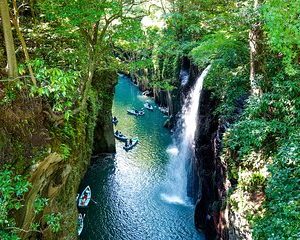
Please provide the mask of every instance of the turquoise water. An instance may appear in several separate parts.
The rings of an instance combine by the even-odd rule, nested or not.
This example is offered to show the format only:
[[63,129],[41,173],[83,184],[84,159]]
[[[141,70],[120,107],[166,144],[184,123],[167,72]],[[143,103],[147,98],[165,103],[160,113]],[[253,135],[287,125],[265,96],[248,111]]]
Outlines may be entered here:
[[119,77],[119,82],[116,88],[113,109],[113,113],[120,120],[115,128],[130,137],[138,137],[140,142],[135,148],[127,153],[123,148],[124,143],[116,141],[117,152],[114,157],[100,157],[89,169],[82,184],[81,189],[90,184],[93,201],[85,211],[84,228],[80,239],[105,240],[162,240],[205,239],[195,230],[193,220],[193,206],[172,203],[164,201],[162,196],[165,192],[169,155],[166,150],[172,142],[169,131],[162,127],[166,119],[157,108],[152,112],[145,110],[145,115],[141,117],[132,116],[127,114],[126,110],[132,107],[141,108],[146,100],[152,100],[143,96],[139,90],[126,77]]

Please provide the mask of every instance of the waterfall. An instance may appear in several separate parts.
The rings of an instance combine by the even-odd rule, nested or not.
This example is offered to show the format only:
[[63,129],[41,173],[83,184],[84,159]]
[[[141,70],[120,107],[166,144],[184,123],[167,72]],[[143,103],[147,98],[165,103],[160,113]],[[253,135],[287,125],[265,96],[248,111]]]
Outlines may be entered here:
[[179,78],[181,82],[181,84],[182,86],[186,85],[189,79],[189,72],[186,70],[181,69],[180,71]]
[[168,148],[167,151],[170,156],[170,161],[167,178],[166,189],[164,193],[161,196],[163,200],[171,203],[180,204],[185,204],[188,202],[187,191],[187,174],[188,170],[187,167],[189,163],[193,158],[195,154],[195,133],[197,129],[197,122],[199,104],[201,92],[203,86],[203,82],[210,69],[211,65],[209,65],[201,74],[196,81],[195,85],[190,91],[184,102],[176,128],[175,134],[174,134],[176,138],[173,139],[173,145]]

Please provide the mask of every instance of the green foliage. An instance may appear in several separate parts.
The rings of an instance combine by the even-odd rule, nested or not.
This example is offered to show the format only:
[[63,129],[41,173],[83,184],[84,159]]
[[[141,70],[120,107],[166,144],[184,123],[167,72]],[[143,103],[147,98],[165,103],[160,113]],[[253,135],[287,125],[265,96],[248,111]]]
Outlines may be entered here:
[[[67,122],[64,126],[62,130],[62,137],[66,138],[69,141],[74,141],[76,136],[76,131],[70,122]],[[74,142],[71,143],[74,144]]]
[[44,11],[49,19],[50,20],[56,20],[60,18],[65,21],[75,26],[84,26],[91,25],[101,18],[105,15],[105,11],[109,11],[110,8],[114,8],[113,2],[107,2],[109,1],[95,3],[88,0],[84,0],[79,2],[73,0],[69,1],[61,0],[54,1],[56,2],[50,1],[44,1],[40,2],[40,6]]
[[154,81],[156,82],[152,82],[151,85],[153,87],[155,87],[163,90],[170,91],[174,90],[175,88],[170,82],[166,81]]
[[203,67],[213,61],[213,60],[222,61],[222,63],[226,63],[227,66],[231,66],[232,68],[236,67],[238,63],[242,63],[248,58],[245,53],[246,46],[245,46],[244,42],[237,40],[236,36],[227,32],[219,32],[212,35],[208,35],[204,37],[197,47],[193,48],[190,55],[194,62],[199,66]]
[[[89,117],[83,110],[78,116],[72,116],[72,111],[80,103],[90,60],[90,45],[94,27],[99,22],[98,36],[100,44],[95,45],[97,71],[110,70],[110,72],[119,70],[136,73],[149,72],[150,86],[169,91],[175,90],[174,80],[178,77],[179,58],[187,55],[201,70],[212,62],[212,67],[205,81],[205,88],[211,90],[219,105],[215,113],[222,118],[232,122],[241,113],[236,111],[237,100],[246,95],[249,90],[249,68],[248,31],[250,27],[260,21],[267,36],[269,45],[276,54],[277,61],[271,53],[265,52],[267,61],[265,78],[260,82],[264,92],[262,96],[253,96],[248,99],[243,115],[236,123],[231,125],[224,137],[226,153],[231,153],[225,159],[228,165],[230,179],[238,180],[237,189],[238,194],[231,202],[238,210],[240,198],[244,201],[242,207],[246,209],[248,217],[254,225],[254,237],[258,239],[300,239],[299,232],[299,121],[300,117],[299,66],[300,30],[299,26],[300,1],[266,0],[259,11],[253,11],[253,1],[211,0],[177,0],[169,2],[168,8],[162,9],[158,6],[146,7],[154,21],[165,21],[164,25],[142,26],[141,20],[145,12],[140,9],[146,6],[132,6],[132,1],[103,0],[105,1],[75,0],[44,0],[37,3],[38,23],[31,29],[24,29],[25,38],[33,55],[44,59],[20,64],[18,70],[20,75],[25,75],[28,63],[32,66],[38,82],[37,86],[29,86],[32,98],[39,96],[54,113],[64,115],[64,125],[53,130],[66,144],[58,145],[56,150],[66,159],[70,156],[77,134],[87,134],[88,142],[92,145],[95,124],[99,110],[111,97],[102,89],[89,89],[88,104]],[[9,217],[10,212],[18,209],[22,206],[24,193],[28,191],[29,183],[23,178],[7,168],[0,172],[0,239],[19,239],[6,227],[15,226],[14,220]],[[1,99],[0,105],[8,105],[28,88],[27,82],[22,79],[7,84],[4,95]],[[253,212],[247,204],[246,194],[265,190],[266,196],[263,214],[253,218]],[[44,219],[53,232],[61,231],[62,214],[47,214]],[[41,213],[47,204],[47,199],[39,197],[34,202],[35,214]],[[269,177],[260,169],[268,163]],[[32,222],[31,230],[39,230],[39,224]],[[278,63],[281,56],[287,76],[282,70],[282,66]],[[157,12],[164,12],[160,17],[156,17]],[[103,83],[97,83],[95,78],[94,87]]]
[[[98,119],[98,114],[100,109],[103,109],[102,102],[100,102],[98,97],[99,97],[98,93],[94,90],[91,89],[89,95],[90,97],[89,102],[90,100],[91,110],[89,113],[89,116],[87,126],[87,142],[89,142],[91,146],[93,144],[94,136],[94,130],[96,125],[97,117]],[[81,116],[82,119],[83,118],[85,116]],[[82,122],[84,122],[83,120]]]
[[252,97],[248,100],[248,104],[241,120],[232,127],[231,133],[231,137],[228,143],[233,150],[238,149],[241,155],[242,156],[251,152],[252,150],[257,151],[262,148],[268,156],[272,154],[274,149],[280,144],[280,142],[288,136],[294,133],[299,124],[300,110],[300,90],[297,84],[297,77],[289,77],[280,73],[273,78],[272,89],[264,94],[260,97]]
[[28,181],[23,177],[19,175],[14,176],[12,171],[7,169],[5,169],[0,172],[0,178],[1,206],[1,211],[0,224],[4,224],[7,219],[7,215],[10,210],[15,209],[19,209],[22,205],[21,203],[23,199],[22,198],[25,192],[26,193],[29,189],[30,185]]
[[143,53],[144,48],[149,48],[146,41],[142,40],[146,40],[144,31],[142,29],[141,22],[139,18],[135,18],[131,19],[130,18],[126,19],[122,19],[122,25],[119,25],[118,28],[115,28],[111,30],[111,35],[115,45],[117,48],[113,50],[116,50],[121,49],[120,53],[125,52],[132,52],[130,53],[142,51],[140,52]]
[[61,230],[61,226],[62,214],[60,213],[50,213],[52,214],[45,215],[45,220],[46,222],[49,226],[52,232],[56,233],[60,231]]
[[269,165],[269,169],[271,176],[268,181],[266,192],[265,212],[262,216],[257,216],[254,227],[254,237],[257,239],[299,239],[300,219],[300,209],[299,205],[300,193],[300,173],[299,169],[300,163],[300,148],[299,150],[300,135],[299,128],[293,135],[292,133],[285,143],[280,147],[272,164]]
[[167,30],[172,34],[176,35],[178,41],[196,41],[200,39],[205,35],[221,29],[227,29],[231,22],[233,23],[233,14],[237,7],[235,3],[237,1],[213,0],[196,0],[192,1],[188,0],[179,0],[173,2],[173,11],[166,15],[166,20],[168,28]]
[[[231,137],[228,143],[233,150],[239,149],[238,152],[241,158],[240,159],[248,160],[243,158],[244,156],[249,154],[253,151],[258,151],[261,149],[272,149],[281,135],[285,134],[286,130],[284,124],[275,120],[271,121],[267,121],[259,119],[253,120],[242,120],[235,124],[230,131]],[[272,147],[267,148],[270,144]]]
[[277,0],[268,0],[263,6],[263,15],[265,22],[265,29],[267,33],[269,38],[269,42],[274,51],[283,55],[283,61],[286,67],[286,72],[291,75],[295,75],[298,70],[299,72],[299,66],[298,59],[300,51],[300,27],[299,23],[300,5],[300,1],[298,0],[285,1]]
[[43,17],[39,20],[39,24],[35,24],[32,29],[27,34],[28,38],[29,38],[33,41],[40,43],[41,47],[37,48],[34,54],[35,58],[42,58],[48,68],[58,68],[62,69],[66,71],[71,70],[84,72],[86,67],[88,63],[88,56],[87,47],[76,27],[66,23],[62,23],[58,21],[53,21],[47,22],[47,18]]
[[38,82],[38,86],[32,86],[31,91],[32,96],[36,95],[47,98],[48,101],[52,103],[52,109],[54,112],[63,113],[66,120],[70,118],[71,114],[71,110],[75,107],[79,99],[78,89],[80,76],[80,73],[72,70],[68,71],[64,71],[60,69],[56,68],[47,68],[42,60],[37,59],[33,63],[34,68],[36,73],[36,78]]
[[15,226],[14,220],[10,217],[9,213],[14,210],[18,210],[22,207],[23,199],[24,194],[28,191],[30,187],[30,183],[26,179],[26,178],[20,175],[15,175],[11,169],[7,166],[0,171],[0,230],[0,239],[7,239],[11,240],[15,239],[19,239],[14,232],[10,231],[9,228]]
[[191,44],[193,47],[189,53],[189,55],[195,64],[202,68],[206,67],[207,65],[211,63],[212,67],[204,83],[205,88],[211,90],[215,99],[217,99],[219,103],[216,113],[221,115],[227,119],[235,119],[237,114],[235,113],[236,105],[236,101],[240,98],[246,95],[250,88],[248,70],[249,52],[244,40],[245,36],[244,33],[231,33],[223,31],[208,35],[203,38],[201,42]]
[[238,183],[242,190],[249,192],[251,192],[260,191],[264,189],[266,180],[265,176],[262,173],[258,172],[253,172],[248,177],[242,176],[244,177],[240,179],[239,183]]
[[66,160],[70,156],[71,150],[69,146],[65,144],[61,144],[60,149],[61,151],[60,152],[63,158],[64,159]]
[[133,61],[128,65],[126,66],[132,71],[137,71],[141,69],[145,69],[149,67],[151,67],[152,63],[152,60],[150,59],[143,59],[141,60]]
[[[24,195],[29,189],[31,185],[23,176],[14,174],[11,167],[7,166],[0,171],[0,238],[7,240],[18,240],[20,239],[17,235],[22,229],[17,228],[15,224],[15,220],[9,216],[11,212],[20,209],[23,205],[24,199]],[[61,228],[60,221],[61,223],[62,216],[60,213],[56,214],[52,213],[45,216],[45,221],[50,227],[53,232],[58,232]],[[48,199],[44,198],[38,196],[34,202],[34,213],[37,214],[44,210],[45,207],[48,203]],[[30,227],[29,231],[39,231],[40,225],[39,223],[33,222]]]
[[10,104],[12,101],[16,99],[16,92],[14,88],[10,88],[6,90],[5,95],[0,101],[0,105]]
[[36,214],[42,211],[43,211],[43,210],[48,203],[48,199],[47,198],[43,198],[38,196],[35,200],[34,203],[34,210]]
[[[254,170],[254,175],[248,178],[240,178],[238,184],[244,191],[263,190],[265,189],[266,199],[263,206],[263,210],[260,214],[255,210],[250,211],[248,218],[254,226],[254,237],[257,239],[299,239],[299,221],[300,217],[299,204],[300,189],[299,184],[300,175],[299,168],[299,130],[300,102],[299,75],[293,76],[289,76],[280,71],[277,74],[274,70],[268,74],[274,75],[269,83],[269,91],[258,97],[254,96],[249,98],[246,108],[240,120],[231,126],[225,139],[226,146],[225,149],[234,153],[235,157],[228,157],[230,176],[237,179],[241,171],[245,171]],[[267,164],[269,175],[267,179],[255,171]]]

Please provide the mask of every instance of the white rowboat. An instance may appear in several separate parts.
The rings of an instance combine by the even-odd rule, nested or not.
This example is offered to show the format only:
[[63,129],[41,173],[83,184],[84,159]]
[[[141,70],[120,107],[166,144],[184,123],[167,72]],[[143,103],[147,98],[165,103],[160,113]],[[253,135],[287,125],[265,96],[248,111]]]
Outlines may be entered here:
[[91,199],[91,190],[89,186],[87,186],[83,191],[80,196],[78,200],[78,207],[87,207]]

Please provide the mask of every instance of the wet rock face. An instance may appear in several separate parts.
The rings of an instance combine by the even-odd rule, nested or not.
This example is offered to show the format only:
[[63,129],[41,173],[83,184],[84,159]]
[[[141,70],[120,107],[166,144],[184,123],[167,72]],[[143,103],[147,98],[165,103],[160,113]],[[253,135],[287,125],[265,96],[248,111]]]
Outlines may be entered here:
[[[111,110],[114,86],[117,78],[114,74],[101,72],[94,78],[92,93],[87,104],[87,108],[82,112],[80,117],[76,117],[72,123],[72,128],[76,134],[71,138],[65,136],[63,125],[54,128],[52,123],[45,113],[49,106],[39,98],[31,98],[23,93],[10,105],[1,106],[0,127],[0,164],[12,164],[17,173],[28,177],[31,186],[24,198],[24,206],[10,215],[16,219],[17,226],[26,230],[20,234],[22,239],[76,239],[77,220],[78,216],[75,199],[79,184],[90,162],[93,143],[97,141],[94,147],[101,152],[114,152],[115,144],[111,119]],[[45,221],[45,215],[61,213],[63,217],[62,228],[58,233],[53,233]],[[48,204],[38,215],[34,211],[35,200],[42,197],[49,199]],[[33,222],[40,224],[42,232],[27,231]],[[64,144],[69,146],[69,155],[64,154],[60,147]]]
[[[99,112],[99,116],[97,120],[94,134],[94,138],[93,155],[97,155],[104,152],[109,153],[113,153],[116,151],[115,146],[115,141],[113,133],[112,117],[111,112],[110,110],[105,110],[100,114]],[[107,103],[107,105],[110,105],[110,109],[111,109],[112,103],[111,101],[111,103]]]
[[228,236],[226,228],[226,222],[224,218],[223,208],[225,195],[225,177],[226,170],[221,162],[219,156],[221,148],[221,136],[224,129],[218,120],[218,118],[213,115],[213,113],[218,103],[213,99],[210,92],[204,89],[201,94],[198,123],[199,123],[196,135],[195,150],[195,157],[192,163],[194,166],[193,177],[189,177],[190,180],[189,185],[190,187],[189,196],[196,202],[194,219],[196,228],[205,232],[207,239],[228,239]]
[[[225,123],[219,121],[217,117],[213,114],[218,104],[217,100],[213,98],[210,91],[203,89],[201,95],[199,107],[198,124],[195,140],[195,155],[190,161],[189,166],[187,166],[188,172],[187,194],[195,205],[194,222],[197,230],[204,231],[207,239],[228,239],[228,231],[226,225],[227,224],[225,204],[225,197],[226,169],[220,158],[222,140],[222,136],[225,131]],[[181,62],[181,70],[188,72],[189,76],[186,84],[180,86],[180,92],[177,98],[178,106],[181,106],[191,89],[194,85],[202,70],[194,65],[187,59],[183,58]]]
[[191,63],[189,58],[185,56],[184,56],[181,61],[181,69],[185,70],[189,70],[190,68]]
[[[13,166],[13,171],[17,174],[24,175],[31,184],[31,186],[24,197],[23,206],[19,210],[9,213],[11,217],[15,219],[17,226],[25,230],[19,233],[22,239],[64,239],[68,236],[75,239],[77,214],[74,200],[80,180],[86,169],[91,153],[91,141],[86,137],[92,135],[91,130],[86,126],[87,119],[82,120],[78,120],[71,125],[77,130],[73,140],[67,143],[70,150],[68,157],[61,152],[61,145],[66,143],[63,132],[61,131],[62,127],[50,128],[54,125],[49,120],[44,112],[47,110],[47,104],[39,98],[31,98],[23,92],[9,105],[3,105],[0,109],[1,114],[0,119],[0,164],[8,164]],[[57,233],[53,233],[48,226],[45,220],[45,215],[61,213],[65,220],[62,230]],[[43,210],[38,213],[35,212],[35,201],[41,197],[49,200],[47,205]],[[33,223],[40,223],[41,232],[27,231]],[[83,116],[89,116],[87,113]]]
[[[38,98],[31,99],[24,94],[24,96],[19,96],[11,104],[1,105],[0,110],[0,165],[9,164],[14,165],[22,173],[31,164],[26,164],[25,168],[21,158],[26,159],[30,159],[39,151],[43,150],[45,145],[49,144],[51,138],[49,132],[44,123],[45,119],[44,108],[42,100]],[[0,87],[0,96],[1,94],[1,85]]]
[[205,232],[207,239],[237,239],[229,234],[233,226],[231,226],[230,221],[231,211],[226,208],[226,191],[229,186],[226,177],[226,164],[222,162],[220,156],[222,149],[222,138],[229,124],[234,122],[239,116],[242,113],[247,96],[242,96],[236,100],[236,108],[230,119],[222,120],[212,114],[219,103],[211,97],[211,93],[205,89],[202,91],[199,110],[199,123],[196,135],[195,153],[195,157],[192,162],[194,171],[191,173],[198,177],[192,176],[189,177],[190,181],[189,185],[192,190],[189,191],[190,197],[196,202],[194,218],[196,228]]
[[[38,198],[40,193],[43,193],[43,195],[52,200],[57,198],[59,194],[62,194],[62,189],[65,189],[65,183],[70,173],[72,168],[70,164],[64,163],[61,155],[55,152],[49,154],[46,158],[31,167],[32,171],[30,173],[31,176],[29,180],[32,184],[32,187],[26,195],[24,206],[17,219],[18,225],[22,226],[22,229],[29,229],[32,223],[32,219],[36,218],[34,210],[34,201]],[[25,232],[21,232],[23,239],[29,238],[29,234]],[[51,239],[50,235],[47,237]],[[55,206],[50,206],[53,208]],[[50,209],[46,209],[46,211]]]
[[195,152],[196,157],[194,161],[195,169],[195,173],[198,177],[198,182],[191,183],[191,186],[196,186],[199,190],[197,195],[190,196],[196,201],[195,221],[196,227],[200,229],[205,230],[208,234],[207,235],[213,236],[217,235],[211,225],[212,221],[210,205],[214,201],[215,197],[214,174],[216,170],[216,165],[214,155],[214,151],[213,147],[212,142],[213,135],[216,130],[217,126],[217,122],[212,115],[212,111],[214,110],[215,106],[215,102],[210,99],[210,94],[207,90],[203,90],[201,96],[200,102],[199,117],[199,123],[196,135]]
[[[111,111],[113,102],[114,92],[114,88],[117,82],[117,75],[113,73],[109,72],[102,72],[100,73],[96,72],[93,81],[93,85],[98,92],[100,93],[98,97],[99,104],[102,104],[99,112],[97,118],[94,134],[93,155],[97,155],[103,153],[115,153],[116,149],[115,148],[115,139],[113,133],[112,115]],[[106,94],[100,94],[104,92]]]

